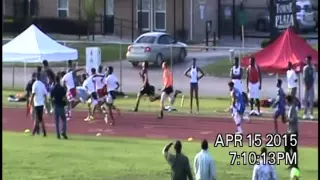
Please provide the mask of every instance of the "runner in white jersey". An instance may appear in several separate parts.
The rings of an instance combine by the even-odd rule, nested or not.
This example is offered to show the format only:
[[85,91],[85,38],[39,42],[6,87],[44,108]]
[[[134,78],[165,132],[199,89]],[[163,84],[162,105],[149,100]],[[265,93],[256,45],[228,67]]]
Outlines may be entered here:
[[100,98],[97,92],[98,88],[100,88],[104,86],[104,75],[102,75],[96,74],[96,70],[97,69],[93,68],[91,70],[91,76],[87,79],[89,79],[90,83],[93,82],[94,88],[95,90],[93,96],[90,98],[93,100],[92,105],[94,106],[92,112],[91,117],[90,115],[90,120],[94,120],[95,110],[98,108],[103,115],[105,119],[107,118],[107,114],[104,111],[102,107],[105,101],[105,94],[103,97],[101,93],[100,94]]
[[230,74],[232,82],[234,83],[234,87],[240,91],[240,92],[244,92],[243,91],[242,79],[243,71],[240,65],[239,58],[237,57],[235,57],[234,62],[234,67],[233,65],[230,71]]
[[99,100],[99,103],[100,101],[102,105],[104,101],[105,101],[107,93],[105,82],[105,80],[106,76],[104,75],[102,71],[103,71],[103,67],[100,65],[98,69],[98,73],[97,74],[93,76],[93,80],[94,80],[98,96]]
[[[204,72],[200,68],[196,66],[196,60],[197,59],[193,58],[193,62],[192,66],[187,69],[184,74],[188,77],[190,78],[190,113],[192,113],[193,99],[193,93],[194,93],[196,101],[197,109],[197,115],[199,112],[199,106],[198,89],[198,83],[201,78],[204,77]],[[200,77],[199,75],[200,72]]]
[[70,71],[64,75],[61,80],[63,85],[67,88],[68,107],[67,115],[67,119],[71,119],[71,110],[80,102],[78,97],[77,96],[76,89],[73,76],[73,72],[72,70],[68,70]]
[[[110,125],[115,125],[115,123],[112,110],[114,109],[118,111],[118,114],[120,114],[120,110],[114,106],[114,101],[116,98],[116,91],[118,90],[119,86],[119,84],[117,78],[114,74],[113,71],[114,71],[112,66],[109,66],[107,72],[107,76],[105,79],[105,83],[107,87],[107,95],[106,102],[111,120]],[[106,123],[108,123],[107,121]]]

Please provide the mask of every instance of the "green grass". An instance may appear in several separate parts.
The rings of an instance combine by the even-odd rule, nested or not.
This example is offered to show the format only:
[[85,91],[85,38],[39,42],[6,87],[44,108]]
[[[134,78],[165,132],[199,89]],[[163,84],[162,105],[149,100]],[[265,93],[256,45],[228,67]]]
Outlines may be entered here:
[[202,68],[207,75],[217,77],[229,77],[230,71],[231,68],[233,64],[232,63],[229,59],[225,58],[222,58],[213,63],[208,64]]
[[[77,180],[83,179],[88,180],[108,179],[117,180],[159,180],[170,179],[170,168],[164,159],[161,153],[162,149],[169,141],[159,140],[128,138],[76,136],[70,135],[70,140],[57,140],[53,134],[46,138],[38,137],[34,137],[21,133],[3,132],[3,179],[18,180],[18,179],[29,180],[43,179],[54,180],[58,179]],[[250,165],[230,166],[231,157],[228,151],[236,151],[240,153],[244,151],[254,151],[258,152],[259,148],[250,148],[246,147],[240,148],[231,147],[227,148],[210,146],[209,151],[216,163],[217,179],[236,180],[240,179],[242,180],[251,178],[253,166]],[[299,151],[301,174],[302,179],[317,179],[318,171],[318,153],[317,149],[305,148],[300,148]],[[192,167],[194,155],[200,150],[200,144],[197,142],[189,142],[183,141],[183,153],[188,156]],[[283,162],[277,169],[278,179],[289,179],[289,173]],[[272,149],[282,151],[284,148]]]
[[[229,112],[224,111],[230,106],[230,99],[227,97],[200,97],[200,116],[210,116],[208,117],[216,116],[230,116]],[[116,101],[116,106],[120,108],[123,111],[131,111],[135,105],[136,101],[136,94],[128,94],[128,98],[118,97]],[[2,102],[3,106],[7,107],[24,108],[25,106],[25,102],[8,102],[8,96],[17,94],[19,92],[24,92],[20,90],[15,90],[3,89],[2,94]],[[159,102],[150,103],[148,97],[144,96],[140,101],[139,112],[154,112],[158,111],[159,107]],[[181,108],[181,97],[178,97],[175,104],[178,110],[177,112],[171,112],[172,115],[189,115],[189,104],[190,100],[188,96],[184,98],[184,104]],[[81,104],[76,108],[80,110],[84,110],[87,108],[85,104]],[[314,108],[314,115],[317,120],[318,117],[318,110]],[[263,118],[268,117],[270,118],[272,114],[271,113],[267,114],[264,114]],[[300,110],[299,114],[302,118],[303,112],[304,111]],[[193,110],[196,110],[195,102],[194,100]],[[262,109],[272,111],[270,108],[264,108]]]
[[[72,43],[68,43],[67,46],[78,50],[78,61],[79,65],[85,65],[86,57],[86,53],[85,51],[86,47],[100,47],[101,49],[101,61],[104,62],[108,62],[122,60],[126,58],[126,53],[128,45],[121,44],[121,59],[120,56],[120,44],[90,44]],[[13,66],[20,67],[24,67],[24,63],[3,63],[3,66],[11,67]],[[64,67],[66,66],[66,62],[61,62],[57,63],[51,63],[49,64],[53,67]],[[41,63],[33,63],[31,64],[27,64],[27,67],[35,67],[39,65],[41,65]]]
[[[228,98],[212,98],[204,97],[200,99],[200,106],[201,114],[205,115],[209,115],[222,113],[225,114],[224,110],[229,107],[230,102]],[[130,93],[128,98],[117,97],[116,105],[122,109],[123,110],[133,110],[131,109],[135,106],[136,100],[136,95],[131,94],[130,96]],[[3,90],[2,93],[3,100],[2,102],[4,106],[15,107],[25,107],[25,102],[8,102],[7,98],[8,98],[9,95],[14,95],[18,93],[16,92],[21,92],[23,91],[15,90]],[[150,103],[147,96],[145,96],[141,99],[140,103],[139,110],[140,111],[156,112],[159,108],[159,102]],[[175,114],[185,114],[189,112],[189,98],[185,98],[184,102],[184,106],[182,108],[180,107],[181,103],[181,99],[180,97],[176,99],[176,106],[179,111]],[[78,109],[82,109],[86,108],[86,106],[81,104]],[[194,111],[195,109],[195,104],[194,106]]]

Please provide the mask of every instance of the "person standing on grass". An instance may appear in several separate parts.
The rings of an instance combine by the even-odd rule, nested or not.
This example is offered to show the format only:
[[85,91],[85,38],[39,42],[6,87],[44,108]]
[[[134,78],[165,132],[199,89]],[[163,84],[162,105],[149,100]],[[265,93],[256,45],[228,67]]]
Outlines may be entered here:
[[[37,69],[36,73],[39,73],[40,75],[40,81],[44,84],[47,89],[47,93],[48,92],[49,82],[48,78],[46,74],[43,70],[41,66],[38,66]],[[48,114],[46,113],[50,112],[50,106],[49,104],[45,104],[44,107],[45,114]]]
[[239,58],[237,57],[235,57],[234,62],[234,64],[230,70],[230,76],[233,83],[234,83],[234,87],[240,91],[241,92],[243,91],[242,78],[243,73],[243,69],[241,68]]
[[296,99],[297,90],[298,84],[298,77],[296,73],[293,68],[293,66],[291,62],[288,62],[288,69],[286,73],[287,77],[288,90],[288,94],[292,96],[294,99],[295,101]]
[[[304,99],[304,112],[303,119],[305,119],[310,118],[312,121],[314,118],[313,114],[314,98],[314,85],[316,77],[315,76],[315,68],[312,64],[311,60],[312,60],[311,56],[309,56],[306,58],[306,62],[307,62],[303,69],[303,83],[305,88]],[[309,109],[309,113],[308,115],[308,111]]]
[[287,132],[287,143],[284,144],[288,145],[283,148],[285,148],[285,152],[291,155],[291,156],[295,154],[296,156],[296,162],[294,162],[294,164],[289,165],[289,168],[296,167],[294,168],[298,168],[298,136],[299,138],[298,131],[298,115],[296,107],[296,104],[294,100],[294,97],[290,95],[288,95],[287,98],[287,103],[289,107],[287,117],[287,123],[288,127]]
[[277,85],[276,85],[278,89],[277,98],[275,102],[275,103],[271,106],[275,108],[275,111],[273,116],[274,120],[275,132],[278,133],[278,124],[277,120],[280,116],[283,123],[287,122],[286,121],[286,96],[282,87],[282,80],[280,79],[277,80]]
[[[274,166],[266,163],[265,160],[265,158],[261,158],[260,162],[258,164],[254,165],[253,173],[252,176],[252,180],[275,180],[279,179],[277,177],[276,171]],[[267,156],[267,148],[266,147],[262,147],[261,150],[261,155]],[[265,157],[267,158],[269,157]]]
[[[184,74],[186,77],[190,78],[190,113],[192,113],[193,105],[193,93],[195,98],[197,107],[197,114],[199,114],[199,105],[198,88],[198,81],[202,78],[203,78],[205,74],[204,73],[201,68],[197,67],[196,64],[196,58],[193,58],[193,62],[192,66],[187,69]],[[198,76],[198,73],[200,73],[200,76]]]
[[[182,145],[181,141],[177,140],[175,143],[173,142],[171,142],[165,146],[162,152],[162,153],[167,161],[171,168],[171,179],[174,180],[193,180],[193,178],[192,174],[188,157],[183,154],[182,155],[181,149],[182,151]],[[174,149],[176,153],[174,154],[169,153],[169,151],[170,147],[174,144],[174,148]]]
[[[259,116],[261,115],[260,108],[260,92],[262,85],[262,81],[261,72],[259,67],[256,63],[256,61],[254,57],[251,57],[250,60],[250,64],[247,69],[247,74],[246,83],[247,91],[249,92],[250,104],[251,110],[250,115],[255,115]],[[254,110],[254,101],[257,108],[257,111]]]
[[[26,102],[27,112],[26,116],[31,115],[31,119],[35,121],[36,121],[36,118],[35,111],[34,107],[31,107],[30,104],[32,93],[32,87],[34,83],[36,80],[36,73],[32,73],[32,77],[30,81],[27,84],[25,89],[26,93]],[[40,134],[40,130],[39,129],[35,132],[38,134]]]
[[37,73],[36,77],[37,77],[36,81],[33,83],[32,88],[32,93],[30,103],[30,107],[34,107],[35,108],[36,120],[34,124],[34,129],[33,127],[32,135],[35,135],[36,132],[39,131],[41,124],[41,128],[43,132],[43,136],[45,137],[47,135],[46,132],[45,124],[43,120],[43,113],[44,107],[47,102],[47,95],[48,93],[46,88],[44,84],[40,81],[41,75],[40,73]]
[[[54,116],[56,128],[57,138],[60,139],[60,135],[65,139],[69,139],[68,138],[66,134],[67,126],[66,118],[65,107],[67,103],[66,91],[64,87],[61,86],[60,81],[60,77],[57,76],[55,79],[55,84],[51,92],[51,98],[53,103],[54,111]],[[61,134],[60,134],[59,119],[61,119],[62,123],[62,129]]]
[[198,180],[214,180],[216,179],[216,175],[215,164],[213,160],[213,159],[208,151],[208,142],[205,138],[201,143],[201,148],[202,150],[198,153],[196,155],[194,159],[194,165],[195,179]]

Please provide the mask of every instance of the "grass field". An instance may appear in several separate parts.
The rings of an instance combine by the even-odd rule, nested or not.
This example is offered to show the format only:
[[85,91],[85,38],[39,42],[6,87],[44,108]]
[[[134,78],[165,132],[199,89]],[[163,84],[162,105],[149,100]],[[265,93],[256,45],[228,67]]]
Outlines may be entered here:
[[[121,51],[120,48],[120,44],[92,44],[71,43],[68,43],[67,46],[78,50],[78,61],[79,65],[85,65],[86,55],[86,47],[100,47],[102,52],[101,57],[101,61],[104,62],[116,61],[125,59],[128,45],[122,44],[121,47]],[[24,67],[24,63],[14,63],[16,64],[8,63],[3,63],[3,66],[7,66],[12,67],[13,65],[17,67]],[[64,67],[66,64],[66,62],[62,62],[58,63],[51,63],[49,64],[53,67]],[[34,67],[42,64],[40,63],[33,63],[31,64],[27,64],[27,67]]]
[[[200,97],[200,114],[203,116],[230,116],[229,112],[224,111],[230,106],[230,99],[227,97],[220,97],[215,98],[211,97]],[[118,97],[116,103],[117,106],[124,111],[131,111],[135,105],[136,101],[136,95],[130,93],[128,98]],[[25,108],[25,102],[8,102],[8,96],[16,94],[23,91],[16,90],[12,90],[4,89],[2,92],[2,105],[9,107]],[[159,102],[150,103],[148,97],[144,96],[140,102],[139,111],[144,112],[157,112],[159,108]],[[176,115],[189,115],[189,104],[190,100],[188,96],[184,98],[184,104],[181,108],[181,97],[178,97],[175,104],[178,110],[177,112],[171,112],[171,114]],[[76,109],[86,109],[86,105],[80,104]],[[264,111],[272,112],[272,108],[263,108]],[[318,116],[318,110],[315,109],[314,114],[315,118],[319,117]],[[264,115],[264,117],[271,117],[270,113]],[[194,100],[193,110],[196,110],[195,102]],[[299,115],[302,116],[303,111],[299,111]]]
[[[75,136],[71,136],[70,140],[65,141],[56,139],[52,135],[47,138],[35,137],[20,133],[3,132],[3,178],[13,180],[21,179],[26,180],[46,179],[51,180],[63,179],[72,180],[110,180],[162,180],[170,178],[170,169],[163,157],[161,153],[162,149],[169,141],[161,140],[103,137]],[[259,151],[259,149],[246,147],[240,148],[230,148],[214,147],[210,146],[209,151],[215,160],[217,173],[217,179],[234,180],[238,180],[251,179],[253,166],[250,165],[230,166],[231,157],[228,151]],[[318,153],[317,149],[305,148],[299,148],[301,175],[302,179],[317,179],[318,173]],[[192,166],[194,156],[200,149],[200,143],[183,141],[183,153],[188,156]],[[283,162],[281,165],[276,167],[278,175],[278,179],[289,179],[289,173]],[[274,150],[284,150],[282,148]]]

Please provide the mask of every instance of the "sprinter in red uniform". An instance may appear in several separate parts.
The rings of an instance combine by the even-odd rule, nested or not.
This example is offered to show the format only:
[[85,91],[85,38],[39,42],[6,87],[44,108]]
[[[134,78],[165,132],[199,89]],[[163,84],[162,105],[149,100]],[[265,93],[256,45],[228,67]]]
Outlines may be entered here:
[[[262,84],[261,74],[260,69],[256,64],[255,59],[256,58],[252,57],[250,59],[250,64],[247,68],[247,72],[246,85],[248,93],[249,93],[250,103],[251,110],[250,115],[255,115],[260,116],[260,92]],[[255,102],[257,108],[257,112],[255,109],[254,111],[254,102]]]

